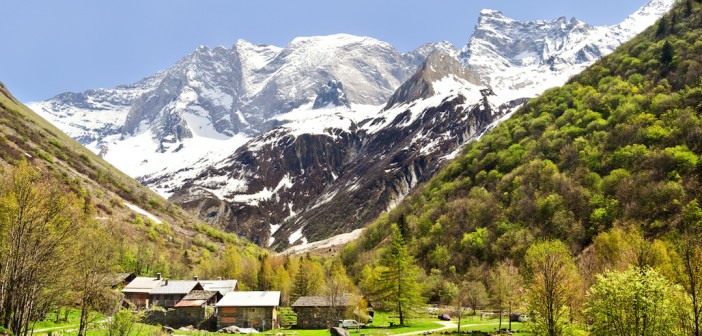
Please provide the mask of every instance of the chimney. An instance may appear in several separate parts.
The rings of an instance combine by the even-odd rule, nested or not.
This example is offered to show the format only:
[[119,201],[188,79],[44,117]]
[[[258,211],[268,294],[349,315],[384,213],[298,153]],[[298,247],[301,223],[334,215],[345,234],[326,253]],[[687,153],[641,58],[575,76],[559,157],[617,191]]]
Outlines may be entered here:
[[162,273],[157,273],[157,280],[161,280],[162,279],[161,274]]
[[169,281],[169,279],[165,279],[165,284],[163,285],[167,286]]
[[196,281],[198,281],[198,278],[200,278],[196,275],[192,278]]

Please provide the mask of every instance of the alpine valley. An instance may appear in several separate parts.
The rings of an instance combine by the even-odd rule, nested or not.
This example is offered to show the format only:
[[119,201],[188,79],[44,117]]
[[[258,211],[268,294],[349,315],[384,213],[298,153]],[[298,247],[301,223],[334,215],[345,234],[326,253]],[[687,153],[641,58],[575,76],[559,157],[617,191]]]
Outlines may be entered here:
[[280,250],[292,245],[314,241],[359,229],[398,203],[419,184],[429,180],[449,160],[455,157],[465,144],[481,136],[531,98],[566,81],[654,23],[673,6],[675,0],[654,0],[615,26],[592,26],[573,18],[526,22],[513,20],[494,10],[483,10],[470,41],[460,50],[447,42],[429,43],[406,54],[374,38],[343,35],[296,38],[283,48],[239,40],[231,49],[200,47],[178,63],[136,83],[109,89],[95,89],[80,93],[63,93],[47,101],[28,104],[32,109],[113,165],[216,227],[248,237],[260,245]]

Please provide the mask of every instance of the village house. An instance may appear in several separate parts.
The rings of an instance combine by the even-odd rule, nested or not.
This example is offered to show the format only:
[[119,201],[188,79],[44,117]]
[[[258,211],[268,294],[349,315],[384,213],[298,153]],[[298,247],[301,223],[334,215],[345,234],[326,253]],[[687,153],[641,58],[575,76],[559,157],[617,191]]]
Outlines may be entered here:
[[193,290],[203,290],[202,284],[195,280],[172,280],[166,279],[157,286],[152,289],[149,295],[151,305],[155,305],[167,308],[172,308]]
[[220,301],[223,296],[218,291],[198,290],[193,290],[185,296],[181,301],[177,303],[175,307],[196,306],[213,306]]
[[205,320],[213,314],[214,306],[223,296],[217,291],[193,290],[175,305],[175,310],[169,314],[173,314],[173,319],[177,320],[178,325],[197,325]]
[[266,292],[258,291],[240,292],[234,291],[226,294],[216,305],[218,311],[217,320],[217,329],[230,326],[236,326],[242,328],[253,328],[259,331],[265,331],[279,328],[277,313],[280,303],[280,291],[272,291]]
[[305,296],[299,298],[291,305],[297,316],[297,327],[303,329],[325,329],[336,325],[337,321],[352,317],[362,298],[357,296],[349,295],[344,295],[336,298],[317,296]]
[[126,301],[132,304],[137,308],[148,308],[150,304],[150,294],[153,289],[160,285],[162,281],[160,272],[156,277],[136,277],[122,289],[122,292]]

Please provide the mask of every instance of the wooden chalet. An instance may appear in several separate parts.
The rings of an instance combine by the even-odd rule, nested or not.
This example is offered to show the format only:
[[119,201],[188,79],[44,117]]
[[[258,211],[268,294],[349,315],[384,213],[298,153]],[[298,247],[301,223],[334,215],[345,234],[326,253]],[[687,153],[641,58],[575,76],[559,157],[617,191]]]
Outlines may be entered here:
[[162,283],[161,275],[160,273],[155,277],[136,277],[122,289],[126,301],[132,304],[137,308],[148,308],[150,304],[150,295],[151,291]]
[[265,292],[261,291],[254,291],[244,292],[234,291],[226,294],[216,305],[218,311],[217,320],[217,329],[230,326],[236,326],[242,328],[252,328],[258,331],[265,331],[279,328],[277,313],[280,303],[280,291],[274,291]]

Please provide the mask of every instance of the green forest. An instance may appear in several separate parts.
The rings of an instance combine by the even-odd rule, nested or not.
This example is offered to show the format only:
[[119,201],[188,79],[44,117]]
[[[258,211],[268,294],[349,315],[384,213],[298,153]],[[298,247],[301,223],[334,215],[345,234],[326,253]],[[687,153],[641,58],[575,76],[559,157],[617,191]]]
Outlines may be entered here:
[[[674,10],[649,29],[561,87],[550,90],[530,102],[480,140],[469,144],[458,158],[395,209],[371,225],[360,240],[349,245],[341,255],[351,274],[371,274],[378,255],[386,249],[393,227],[397,227],[434,289],[427,293],[432,300],[447,300],[446,289],[464,281],[478,281],[490,288],[490,275],[506,263],[516,265],[524,291],[520,298],[548,328],[542,334],[565,334],[568,326],[583,324],[575,329],[591,329],[583,322],[590,321],[592,334],[627,334],[601,331],[611,317],[599,314],[598,295],[615,295],[617,282],[633,286],[632,281],[659,297],[647,297],[660,313],[675,297],[686,302],[684,311],[662,324],[677,330],[665,332],[640,331],[634,335],[699,334],[700,311],[699,292],[702,279],[702,227],[701,190],[702,155],[702,4],[695,0],[679,1]],[[535,296],[545,280],[536,266],[552,254],[563,263],[561,282],[567,295],[549,312],[540,312],[534,304],[544,305]]]

